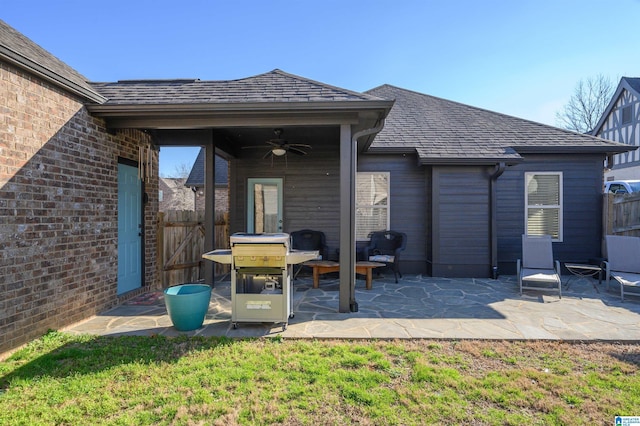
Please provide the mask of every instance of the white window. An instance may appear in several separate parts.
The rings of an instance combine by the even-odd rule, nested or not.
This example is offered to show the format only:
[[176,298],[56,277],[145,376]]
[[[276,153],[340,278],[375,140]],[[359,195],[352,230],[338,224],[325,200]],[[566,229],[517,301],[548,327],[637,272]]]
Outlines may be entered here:
[[358,172],[356,182],[356,217],[355,221],[356,235],[356,240],[367,240],[370,232],[374,231],[389,230],[389,200],[390,174],[383,172]]
[[561,242],[563,237],[562,230],[563,217],[562,200],[562,172],[532,172],[530,173],[525,173],[525,183],[526,187],[525,194],[526,222],[525,227],[527,235],[550,235],[553,241]]

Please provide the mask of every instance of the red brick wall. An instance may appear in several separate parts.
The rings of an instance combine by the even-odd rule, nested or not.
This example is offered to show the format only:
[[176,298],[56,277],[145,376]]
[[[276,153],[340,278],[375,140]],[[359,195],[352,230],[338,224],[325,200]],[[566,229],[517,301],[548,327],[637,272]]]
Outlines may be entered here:
[[[117,172],[118,156],[138,161],[138,146],[150,142],[149,135],[132,129],[109,135],[102,120],[90,116],[80,100],[19,70],[0,62],[0,354],[23,344],[43,334],[49,329],[57,329],[81,320],[115,305],[124,298],[117,297]],[[155,177],[144,185],[150,201],[144,205],[145,227],[145,290],[158,286],[156,266],[157,181]],[[154,170],[157,177],[157,155]]]

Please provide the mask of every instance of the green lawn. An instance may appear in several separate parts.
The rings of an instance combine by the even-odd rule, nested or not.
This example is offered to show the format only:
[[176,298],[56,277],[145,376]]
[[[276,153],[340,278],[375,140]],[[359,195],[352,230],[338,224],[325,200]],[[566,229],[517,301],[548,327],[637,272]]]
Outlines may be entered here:
[[219,425],[252,424],[331,425],[491,424],[495,425],[614,424],[614,415],[640,415],[639,344],[542,342],[398,340],[315,340],[196,338],[74,336],[52,331],[0,363],[0,425],[86,425],[97,424],[129,425]]

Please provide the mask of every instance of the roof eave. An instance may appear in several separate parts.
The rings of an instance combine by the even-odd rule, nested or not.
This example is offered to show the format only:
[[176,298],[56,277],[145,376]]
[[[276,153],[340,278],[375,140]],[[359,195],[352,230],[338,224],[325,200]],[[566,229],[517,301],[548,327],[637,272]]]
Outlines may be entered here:
[[146,115],[150,113],[184,113],[182,114],[209,112],[223,112],[230,113],[251,111],[249,112],[263,111],[267,112],[278,111],[351,111],[380,109],[390,111],[394,101],[325,101],[319,102],[307,101],[299,102],[258,102],[236,103],[191,103],[169,104],[114,104],[106,103],[99,105],[91,105],[87,107],[95,115],[104,117],[126,115]]
[[633,147],[622,144],[615,144],[617,145],[596,146],[590,145],[592,146],[513,146],[512,148],[521,154],[608,154],[616,154],[631,151],[637,149],[637,147]]
[[10,49],[5,46],[0,45],[0,58],[1,58],[16,66],[72,93],[78,95],[91,102],[102,103],[108,100],[96,92],[81,86],[72,81],[33,61]]
[[175,104],[116,104],[88,105],[87,108],[92,115],[106,119],[110,128],[174,128],[179,125],[188,128],[198,128],[224,126],[252,125],[256,126],[265,125],[274,120],[280,120],[281,124],[314,124],[318,125],[349,124],[355,125],[364,121],[372,123],[387,116],[393,102],[388,101],[334,101],[330,102],[269,102],[223,103]]
[[418,161],[420,165],[462,165],[491,166],[499,163],[503,163],[508,166],[519,164],[525,161],[520,157],[516,158],[512,157],[507,158],[499,157],[473,158],[447,157],[421,157]]

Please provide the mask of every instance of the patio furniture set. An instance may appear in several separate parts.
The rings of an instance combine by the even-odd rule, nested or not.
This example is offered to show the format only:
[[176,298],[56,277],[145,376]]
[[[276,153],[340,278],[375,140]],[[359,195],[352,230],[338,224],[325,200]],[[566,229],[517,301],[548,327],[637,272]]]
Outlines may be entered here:
[[[620,284],[621,300],[624,301],[625,291],[640,288],[640,237],[607,235],[605,239],[607,254],[607,260],[603,260],[597,264],[565,263],[565,267],[573,276],[584,277],[597,277],[600,285],[604,274],[608,291],[612,278]],[[522,259],[517,259],[517,274],[521,295],[524,290],[552,290],[557,291],[560,298],[562,297],[562,286],[560,262],[553,259],[552,239],[549,235],[539,236],[522,235]],[[565,289],[569,288],[571,276],[565,285]],[[632,294],[640,295],[640,293],[631,291]],[[594,288],[599,292],[594,282]]]
[[[372,232],[368,235],[369,241],[360,254],[359,259],[354,266],[356,274],[365,276],[366,289],[370,290],[372,286],[372,269],[386,267],[394,273],[395,282],[398,283],[398,277],[402,277],[400,270],[400,255],[406,249],[407,237],[405,233],[388,230]],[[339,263],[329,260],[325,234],[321,231],[306,229],[299,231],[291,232],[292,249],[297,250],[316,250],[320,253],[318,259],[307,261],[294,273],[294,279],[298,274],[303,266],[311,267],[313,276],[313,288],[318,288],[321,275],[339,271],[340,267]]]

